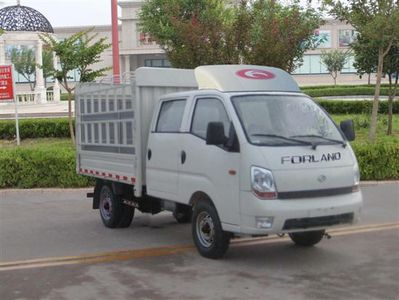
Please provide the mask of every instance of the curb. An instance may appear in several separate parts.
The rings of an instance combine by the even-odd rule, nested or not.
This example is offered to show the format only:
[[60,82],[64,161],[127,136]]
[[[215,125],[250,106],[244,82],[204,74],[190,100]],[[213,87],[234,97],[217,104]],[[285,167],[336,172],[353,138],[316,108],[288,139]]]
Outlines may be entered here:
[[78,188],[42,188],[22,189],[0,189],[0,195],[3,194],[10,192],[35,192],[39,193],[50,192],[58,192],[67,191],[71,192],[76,191],[76,192],[83,191],[81,192],[88,191],[93,191],[91,190],[95,187],[93,186],[94,187]]

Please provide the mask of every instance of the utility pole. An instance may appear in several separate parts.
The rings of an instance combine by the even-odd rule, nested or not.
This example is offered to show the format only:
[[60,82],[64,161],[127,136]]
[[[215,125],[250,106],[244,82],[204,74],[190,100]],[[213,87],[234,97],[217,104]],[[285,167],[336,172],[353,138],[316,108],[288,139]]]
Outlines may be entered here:
[[119,83],[120,81],[120,71],[119,50],[119,42],[118,13],[118,9],[117,0],[111,0],[112,23],[112,43],[113,63],[113,67],[114,83]]

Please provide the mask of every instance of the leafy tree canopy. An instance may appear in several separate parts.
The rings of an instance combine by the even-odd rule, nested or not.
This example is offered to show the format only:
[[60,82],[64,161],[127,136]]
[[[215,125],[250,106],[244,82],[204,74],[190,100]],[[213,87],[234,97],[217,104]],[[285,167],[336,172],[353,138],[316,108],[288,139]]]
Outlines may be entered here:
[[36,64],[35,59],[35,54],[33,49],[23,47],[19,49],[17,48],[12,48],[11,53],[11,61],[14,65],[15,70],[28,81],[32,90],[34,89],[35,75]]
[[289,72],[291,72],[302,63],[302,59],[304,52],[317,46],[317,40],[314,35],[315,30],[322,24],[321,16],[317,11],[310,7],[303,8],[297,2],[293,2],[290,6],[285,6],[273,0],[255,0],[250,2],[250,6],[242,6],[241,9],[246,8],[249,15],[250,22],[247,27],[249,32],[246,51],[244,53],[244,60],[250,64],[267,65],[281,68]]
[[290,6],[285,6],[272,0],[242,0],[238,6],[232,6],[231,1],[221,0],[147,0],[142,7],[140,15],[140,26],[142,31],[149,34],[166,52],[171,63],[174,67],[185,68],[193,68],[199,65],[214,64],[235,64],[239,63],[258,64],[279,67],[291,72],[301,63],[303,54],[307,50],[315,46],[314,32],[321,24],[320,14],[311,8],[303,8],[296,2]]
[[333,78],[334,80],[334,85],[336,85],[336,79],[338,75],[338,74],[343,68],[349,56],[349,52],[345,52],[335,49],[337,50],[327,51],[329,52],[323,51],[321,56],[321,60],[325,65],[328,71]]
[[71,106],[72,93],[75,88],[69,85],[68,80],[70,79],[69,72],[77,70],[80,76],[80,82],[85,82],[92,81],[96,78],[104,75],[109,68],[92,69],[92,65],[100,61],[101,53],[111,46],[106,42],[106,38],[101,38],[96,41],[94,41],[97,36],[96,34],[91,34],[92,29],[84,31],[81,31],[63,40],[59,41],[49,34],[40,35],[41,40],[45,43],[45,47],[53,52],[58,56],[60,66],[52,71],[52,76],[58,80],[68,93],[68,109],[70,133],[73,144],[75,144],[74,130],[72,120],[72,104]]

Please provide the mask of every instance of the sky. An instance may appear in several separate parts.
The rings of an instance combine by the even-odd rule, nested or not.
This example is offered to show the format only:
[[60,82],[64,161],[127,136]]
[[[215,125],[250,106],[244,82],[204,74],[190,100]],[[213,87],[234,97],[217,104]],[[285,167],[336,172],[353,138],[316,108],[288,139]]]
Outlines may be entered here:
[[[73,26],[92,25],[104,25],[111,24],[111,0],[20,0],[21,5],[32,7],[44,15],[49,20],[53,27]],[[16,5],[17,0],[0,0],[0,8],[7,6]]]

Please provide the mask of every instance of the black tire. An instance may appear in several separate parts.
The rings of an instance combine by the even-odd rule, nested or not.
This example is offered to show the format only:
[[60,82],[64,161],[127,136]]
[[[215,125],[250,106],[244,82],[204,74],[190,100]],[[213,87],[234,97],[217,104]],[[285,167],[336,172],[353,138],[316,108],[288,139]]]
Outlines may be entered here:
[[207,202],[200,202],[195,205],[192,220],[192,233],[194,242],[199,253],[204,257],[213,259],[217,259],[223,257],[229,246],[231,234],[222,230],[222,227],[216,210],[214,206]]
[[316,231],[298,232],[293,233],[289,233],[289,236],[294,243],[299,246],[306,247],[310,247],[320,242],[325,234],[325,230],[320,230]]
[[134,215],[135,208],[124,204],[122,204],[123,206],[123,211],[122,215],[121,220],[117,227],[120,228],[126,228],[130,226],[132,222]]
[[192,216],[192,210],[191,206],[184,205],[180,204],[177,204],[175,211],[174,210],[173,215],[177,222],[182,224],[191,222]]
[[130,226],[133,218],[134,212],[134,208],[124,205],[121,200],[119,196],[113,193],[112,186],[108,183],[104,182],[100,188],[99,199],[99,205],[100,215],[104,225],[109,228],[115,228],[119,227],[122,228]]

